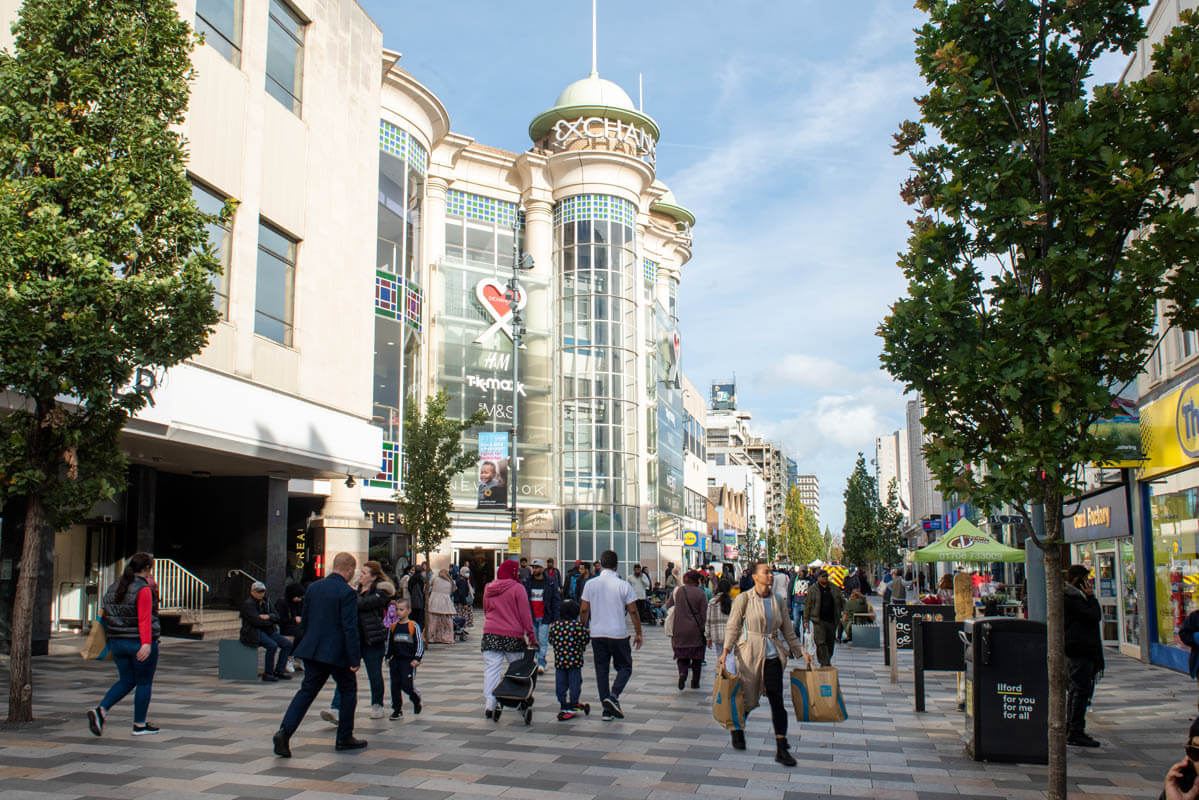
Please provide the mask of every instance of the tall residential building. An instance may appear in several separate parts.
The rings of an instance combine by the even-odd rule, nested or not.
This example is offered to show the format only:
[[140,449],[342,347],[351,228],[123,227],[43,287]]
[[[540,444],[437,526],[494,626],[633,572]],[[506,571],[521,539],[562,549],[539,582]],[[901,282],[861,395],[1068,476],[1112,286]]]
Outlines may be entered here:
[[762,477],[766,487],[765,508],[765,517],[762,522],[763,528],[780,532],[784,519],[784,507],[788,483],[786,457],[778,445],[755,436],[745,449],[747,455]]
[[910,510],[909,520],[913,526],[919,526],[922,521],[940,516],[942,512],[942,497],[935,480],[929,471],[923,455],[922,447],[925,437],[921,420],[923,415],[921,396],[917,395],[915,399],[908,401],[906,408]]
[[879,502],[886,505],[892,480],[896,482],[900,509],[906,519],[910,518],[910,502],[909,455],[907,432],[905,428],[876,438],[875,463],[877,487]]
[[798,475],[796,485],[799,489],[801,502],[813,513],[818,523],[820,522],[820,499],[819,482],[816,474]]

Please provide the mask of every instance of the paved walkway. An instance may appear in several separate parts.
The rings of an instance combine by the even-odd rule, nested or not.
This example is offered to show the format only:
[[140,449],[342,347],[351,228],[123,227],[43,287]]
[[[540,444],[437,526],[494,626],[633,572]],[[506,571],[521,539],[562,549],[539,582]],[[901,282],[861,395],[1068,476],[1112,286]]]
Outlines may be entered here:
[[[930,674],[927,714],[913,713],[909,654],[901,658],[903,681],[892,686],[880,652],[839,648],[835,657],[851,719],[838,725],[792,723],[791,741],[799,766],[789,770],[774,763],[768,711],[761,709],[750,718],[747,752],[731,751],[726,734],[711,719],[708,674],[704,690],[678,692],[668,642],[660,628],[648,628],[646,647],[635,655],[634,679],[622,700],[627,719],[605,723],[594,710],[590,719],[556,722],[551,679],[537,690],[537,714],[530,728],[508,713],[497,725],[481,717],[481,670],[477,628],[467,643],[431,646],[417,683],[425,698],[425,713],[396,722],[360,717],[356,733],[371,745],[356,754],[333,751],[333,731],[312,712],[292,741],[293,760],[273,757],[270,738],[297,683],[235,683],[216,680],[217,644],[167,639],[163,645],[150,718],[164,730],[152,738],[130,736],[131,697],[114,709],[102,740],[86,731],[85,709],[98,700],[116,675],[110,663],[83,662],[75,655],[51,655],[35,660],[37,723],[17,730],[0,730],[0,798],[147,798],[213,800],[235,797],[308,800],[336,797],[475,798],[762,798],[853,797],[924,800],[967,797],[1043,798],[1044,766],[978,764],[963,757],[963,715],[957,712],[950,674]],[[1113,654],[1090,717],[1090,731],[1105,744],[1100,750],[1070,750],[1071,797],[1156,797],[1167,765],[1177,757],[1195,709],[1195,686],[1182,675]],[[584,698],[597,707],[590,664],[584,670]],[[362,677],[359,710],[368,701]]]

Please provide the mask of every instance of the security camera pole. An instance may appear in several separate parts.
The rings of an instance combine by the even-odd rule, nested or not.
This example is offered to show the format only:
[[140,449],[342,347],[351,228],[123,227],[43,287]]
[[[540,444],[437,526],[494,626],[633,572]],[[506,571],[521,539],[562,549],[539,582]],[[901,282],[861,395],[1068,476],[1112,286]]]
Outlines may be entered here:
[[521,289],[518,279],[518,271],[531,269],[534,265],[532,257],[527,253],[522,255],[520,249],[520,214],[518,213],[514,222],[513,235],[513,272],[506,288],[505,296],[511,312],[511,326],[513,347],[512,370],[512,401],[511,454],[509,466],[509,481],[511,489],[510,515],[511,527],[510,536],[518,536],[518,515],[517,510],[518,490],[518,464],[519,380],[519,354],[522,344],[523,322],[520,312]]

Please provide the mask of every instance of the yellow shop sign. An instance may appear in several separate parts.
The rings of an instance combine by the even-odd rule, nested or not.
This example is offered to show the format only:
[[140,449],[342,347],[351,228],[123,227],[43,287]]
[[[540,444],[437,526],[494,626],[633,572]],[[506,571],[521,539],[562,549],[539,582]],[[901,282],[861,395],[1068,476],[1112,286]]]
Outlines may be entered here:
[[1139,475],[1141,479],[1151,478],[1199,462],[1199,377],[1142,408],[1140,420],[1142,446],[1147,457]]

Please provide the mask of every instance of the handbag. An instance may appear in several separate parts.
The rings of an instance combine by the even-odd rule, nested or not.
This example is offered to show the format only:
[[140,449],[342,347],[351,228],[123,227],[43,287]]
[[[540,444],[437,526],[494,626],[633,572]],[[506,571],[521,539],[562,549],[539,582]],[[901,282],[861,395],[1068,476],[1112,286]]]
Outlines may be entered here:
[[103,660],[108,652],[106,631],[101,620],[98,617],[90,627],[89,633],[84,645],[79,652],[80,656],[85,660]]
[[[668,611],[663,627],[664,632],[667,637],[673,637],[673,631],[675,615],[678,607],[677,600]],[[672,594],[677,593],[678,589],[676,588]]]
[[814,669],[793,668],[790,675],[792,700],[797,720],[803,722],[838,722],[846,720],[848,716],[844,700],[839,687],[838,672],[834,666]]

